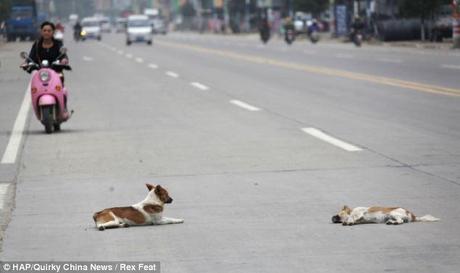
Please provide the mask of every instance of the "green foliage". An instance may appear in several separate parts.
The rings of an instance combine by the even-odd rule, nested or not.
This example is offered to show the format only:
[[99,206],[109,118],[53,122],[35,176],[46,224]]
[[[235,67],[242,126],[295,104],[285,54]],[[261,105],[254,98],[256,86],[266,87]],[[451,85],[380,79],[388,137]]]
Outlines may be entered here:
[[450,4],[453,0],[399,0],[399,5],[400,15],[407,18],[414,17],[426,18],[430,17],[434,13],[435,13],[440,6],[444,4]]
[[312,14],[317,15],[326,10],[329,6],[329,0],[292,0],[293,2],[293,6],[295,11],[300,11],[312,13]]
[[187,1],[181,8],[181,12],[183,16],[188,17],[192,17],[196,15],[196,12],[191,2],[192,1]]
[[6,20],[9,14],[11,2],[11,0],[0,0],[0,22]]

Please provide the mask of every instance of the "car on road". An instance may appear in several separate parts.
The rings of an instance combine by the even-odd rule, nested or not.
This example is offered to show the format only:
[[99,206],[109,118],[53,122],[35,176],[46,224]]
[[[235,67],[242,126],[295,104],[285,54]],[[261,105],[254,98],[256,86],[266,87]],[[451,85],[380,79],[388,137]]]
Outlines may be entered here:
[[82,27],[81,36],[82,36],[82,40],[91,39],[96,39],[100,41],[102,38],[102,32],[100,22],[101,21],[97,18],[89,17],[87,17],[83,19],[81,23]]
[[127,18],[119,17],[117,17],[115,23],[115,30],[117,33],[124,32],[126,31],[127,25]]
[[156,17],[152,19],[153,27],[153,32],[156,34],[161,34],[165,35],[167,32],[167,26],[164,19],[160,17]]
[[146,15],[132,15],[128,17],[126,35],[126,45],[130,45],[134,42],[145,42],[151,46],[153,39],[153,27],[151,21]]
[[111,31],[112,26],[108,17],[99,17],[101,18],[97,18],[100,20],[101,30],[103,32],[110,33]]

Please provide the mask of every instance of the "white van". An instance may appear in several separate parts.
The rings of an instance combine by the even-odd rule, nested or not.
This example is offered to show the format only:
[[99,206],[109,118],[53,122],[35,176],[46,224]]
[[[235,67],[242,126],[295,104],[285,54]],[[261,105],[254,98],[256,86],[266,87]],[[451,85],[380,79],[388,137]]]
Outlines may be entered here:
[[81,31],[82,39],[82,40],[91,39],[96,39],[100,41],[101,39],[101,31],[100,20],[97,18],[84,18],[81,23],[82,27],[82,33]]
[[153,36],[152,24],[147,15],[132,15],[128,17],[126,34],[127,36],[126,44],[129,45],[134,42],[145,42],[150,45],[152,44]]

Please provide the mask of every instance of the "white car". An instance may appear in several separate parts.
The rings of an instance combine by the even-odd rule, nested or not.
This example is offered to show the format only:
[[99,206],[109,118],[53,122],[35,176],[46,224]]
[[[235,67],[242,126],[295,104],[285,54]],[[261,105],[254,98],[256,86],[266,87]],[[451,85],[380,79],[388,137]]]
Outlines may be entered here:
[[110,19],[107,17],[103,17],[99,18],[101,26],[101,28],[102,32],[106,32],[110,33],[111,31],[112,25],[111,27]]
[[153,36],[153,32],[151,20],[149,20],[148,16],[144,15],[132,15],[128,17],[126,34],[127,36],[126,45],[130,45],[134,42],[145,42],[150,45],[152,44]]
[[101,29],[100,20],[96,18],[84,18],[81,23],[82,27],[81,36],[82,36],[82,40],[89,39],[96,39],[100,41],[102,37],[101,33]]
[[115,26],[115,30],[118,34],[120,32],[124,32],[126,31],[127,19],[125,18],[117,18],[116,21]]

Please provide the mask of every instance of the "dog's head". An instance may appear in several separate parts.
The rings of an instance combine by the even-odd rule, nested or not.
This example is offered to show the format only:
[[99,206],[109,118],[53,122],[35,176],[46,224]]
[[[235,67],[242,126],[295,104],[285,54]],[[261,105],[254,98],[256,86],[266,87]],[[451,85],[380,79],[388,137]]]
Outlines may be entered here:
[[338,214],[333,216],[332,218],[332,222],[335,223],[343,223],[351,213],[352,210],[347,206],[344,206],[339,212]]
[[158,185],[155,186],[150,184],[146,184],[147,187],[149,191],[149,193],[148,197],[151,199],[155,199],[159,200],[163,203],[167,204],[172,203],[173,200],[169,195],[168,191],[164,188],[162,186]]

